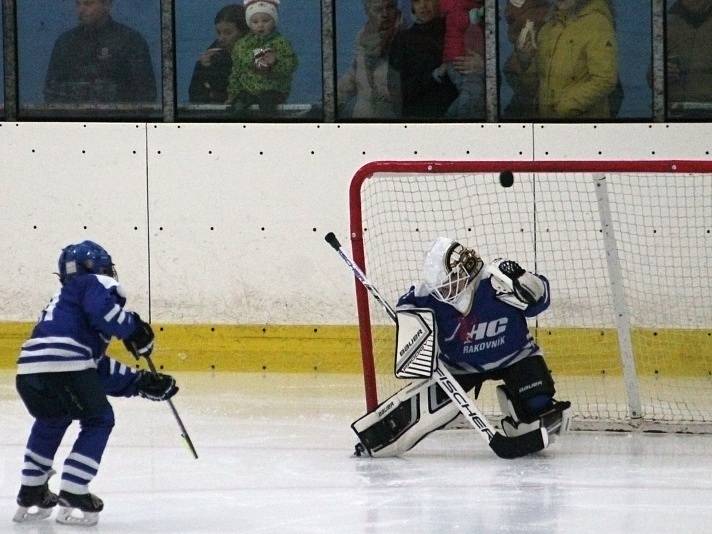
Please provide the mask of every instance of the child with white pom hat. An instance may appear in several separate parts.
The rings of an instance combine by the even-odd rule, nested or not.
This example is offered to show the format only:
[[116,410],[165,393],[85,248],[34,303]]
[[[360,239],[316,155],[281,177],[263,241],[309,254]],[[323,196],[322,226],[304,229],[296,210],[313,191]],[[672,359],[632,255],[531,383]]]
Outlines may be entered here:
[[228,89],[228,101],[236,109],[243,109],[255,104],[259,105],[260,112],[275,112],[277,105],[286,102],[291,90],[292,78],[297,66],[298,61],[290,42],[279,33],[277,26],[279,19],[279,0],[245,0],[244,4],[246,21],[250,32],[236,43],[232,54],[233,66]]

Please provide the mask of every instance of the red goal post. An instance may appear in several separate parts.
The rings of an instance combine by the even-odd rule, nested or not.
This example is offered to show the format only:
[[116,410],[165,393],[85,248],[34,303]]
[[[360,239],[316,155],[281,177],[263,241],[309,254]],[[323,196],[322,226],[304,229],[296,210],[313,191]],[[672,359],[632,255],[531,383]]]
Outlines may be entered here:
[[[712,161],[383,161],[368,163],[358,170],[350,184],[350,233],[353,258],[391,304],[417,280],[424,251],[437,236],[446,235],[478,249],[486,260],[502,255],[518,260],[527,268],[547,275],[552,283],[552,307],[529,325],[550,362],[561,397],[574,402],[574,428],[635,428],[701,432],[712,430],[712,307],[699,296],[712,293]],[[383,398],[406,384],[392,377],[393,328],[376,307],[371,307],[365,288],[355,283],[367,409],[371,412]],[[499,175],[510,170],[516,178],[512,187],[500,185]],[[479,400],[494,414],[498,411],[491,395]]]

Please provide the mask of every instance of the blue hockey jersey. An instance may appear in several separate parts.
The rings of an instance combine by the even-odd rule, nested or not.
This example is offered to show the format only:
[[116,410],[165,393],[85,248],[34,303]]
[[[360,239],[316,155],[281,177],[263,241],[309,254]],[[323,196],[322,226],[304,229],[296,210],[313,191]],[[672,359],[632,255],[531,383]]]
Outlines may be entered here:
[[134,331],[137,323],[133,313],[124,310],[125,300],[121,287],[115,279],[103,275],[87,274],[74,277],[63,286],[41,313],[30,337],[22,346],[18,361],[18,374],[78,371],[91,368],[98,368],[109,394],[129,395],[135,373],[124,365],[107,357],[105,353],[112,336],[122,339],[129,337]]
[[456,373],[480,373],[509,366],[527,357],[541,354],[541,350],[529,332],[526,318],[536,316],[550,306],[549,283],[545,276],[537,275],[545,285],[545,294],[537,303],[527,306],[520,302],[520,308],[505,301],[508,297],[511,303],[512,296],[505,296],[496,287],[488,270],[484,268],[482,277],[475,282],[474,296],[468,310],[462,313],[452,305],[443,302],[422,288],[411,287],[398,301],[398,308],[416,307],[432,309],[435,313],[440,358]]

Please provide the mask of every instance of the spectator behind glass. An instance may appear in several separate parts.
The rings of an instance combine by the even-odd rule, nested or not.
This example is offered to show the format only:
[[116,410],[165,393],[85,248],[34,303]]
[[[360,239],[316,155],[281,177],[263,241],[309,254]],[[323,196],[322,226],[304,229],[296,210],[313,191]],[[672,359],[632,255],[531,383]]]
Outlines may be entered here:
[[246,0],[244,5],[246,21],[250,32],[235,43],[232,53],[233,66],[228,85],[228,101],[237,112],[254,104],[259,106],[260,112],[274,112],[278,105],[286,101],[291,90],[292,79],[298,64],[297,58],[289,41],[277,31],[279,0]]
[[194,103],[215,103],[224,104],[227,100],[228,81],[232,68],[232,62],[231,53],[236,41],[248,33],[243,6],[234,4],[223,7],[217,14],[215,18],[215,27],[217,38],[199,58],[195,66],[189,89],[189,102]]
[[153,69],[147,43],[139,33],[111,19],[112,0],[76,0],[75,4],[79,23],[77,27],[63,33],[55,42],[46,77],[44,95],[47,103],[152,103],[156,101],[157,93]]
[[463,73],[456,68],[455,61],[465,56],[467,50],[466,43],[470,45],[470,49],[479,49],[484,50],[484,33],[481,23],[471,24],[470,12],[483,6],[481,0],[440,0],[440,11],[445,20],[445,32],[443,48],[443,63],[435,74],[442,76],[445,72],[458,89],[458,96],[448,109],[447,116],[453,118],[470,118],[474,116],[480,117],[484,115],[484,60],[481,61],[481,69],[475,72]]
[[667,19],[667,63],[666,68],[668,99],[672,114],[676,117],[693,118],[708,118],[712,116],[712,0],[679,0],[670,8]]
[[513,47],[513,52],[504,64],[503,73],[506,80],[513,92],[511,99],[504,109],[504,117],[509,118],[526,119],[535,117],[537,107],[536,88],[523,86],[521,78],[524,71],[516,52],[517,48],[522,48],[527,41],[531,42],[532,47],[536,48],[536,40],[539,30],[546,20],[551,8],[551,0],[509,0],[505,9],[505,18],[507,25],[507,37]]
[[400,88],[392,85],[399,79],[391,70],[388,58],[393,39],[401,27],[402,19],[396,0],[362,0],[367,19],[364,26],[357,35],[353,60],[348,72],[339,79],[337,86],[338,118],[393,119],[401,115]]
[[540,118],[563,119],[604,119],[612,117],[610,98],[616,87],[618,80],[617,49],[613,12],[609,0],[554,0],[554,10],[550,19],[542,26],[536,41],[526,40],[518,50],[519,60],[524,67],[528,67],[524,83],[531,87],[538,85],[538,109]]
[[415,22],[410,28],[399,31],[392,43],[389,60],[392,68],[390,74],[399,77],[398,83],[391,83],[392,86],[400,86],[403,118],[411,118],[430,119],[442,117],[457,96],[457,90],[448,77],[436,74],[436,70],[442,63],[445,22],[439,15],[439,7],[438,0],[412,0],[411,7]]

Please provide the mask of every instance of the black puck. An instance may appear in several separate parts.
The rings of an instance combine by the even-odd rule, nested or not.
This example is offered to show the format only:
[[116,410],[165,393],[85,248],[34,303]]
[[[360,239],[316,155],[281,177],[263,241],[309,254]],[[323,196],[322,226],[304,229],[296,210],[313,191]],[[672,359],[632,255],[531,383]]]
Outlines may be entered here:
[[499,175],[499,180],[502,187],[508,188],[512,186],[514,182],[514,174],[510,171],[502,171]]

